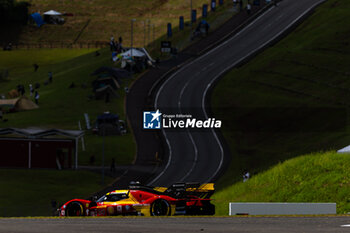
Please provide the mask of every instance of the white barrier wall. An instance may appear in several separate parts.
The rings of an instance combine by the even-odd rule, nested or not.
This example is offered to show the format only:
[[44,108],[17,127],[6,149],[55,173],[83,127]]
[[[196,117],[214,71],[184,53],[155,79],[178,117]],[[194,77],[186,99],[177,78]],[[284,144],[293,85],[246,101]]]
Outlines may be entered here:
[[336,214],[336,203],[229,203],[229,215],[247,215],[245,214],[252,215],[301,215],[324,214]]

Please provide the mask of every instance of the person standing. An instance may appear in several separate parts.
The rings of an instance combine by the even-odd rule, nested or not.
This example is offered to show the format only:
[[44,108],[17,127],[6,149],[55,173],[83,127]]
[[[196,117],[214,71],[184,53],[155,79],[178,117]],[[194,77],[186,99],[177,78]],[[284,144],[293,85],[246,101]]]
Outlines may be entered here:
[[216,9],[216,1],[212,1],[211,3],[211,7],[212,11],[215,11]]
[[243,176],[243,182],[246,182],[250,177],[250,173],[248,171],[244,171]]
[[115,50],[115,43],[113,35],[111,35],[110,42],[110,50],[113,51]]
[[33,84],[29,84],[30,96],[32,96],[34,91],[34,89],[32,85]]
[[52,83],[53,77],[53,75],[51,71],[49,73],[48,71],[49,82]]
[[251,13],[251,6],[249,2],[246,7],[248,15]]
[[233,0],[233,7],[236,12],[237,4],[237,0]]
[[40,97],[40,96],[36,90],[35,92],[35,96],[34,94],[35,102],[37,105]]
[[243,10],[243,0],[239,0],[240,12]]
[[95,157],[93,153],[90,157],[89,163],[90,165],[94,165],[95,161]]
[[33,63],[34,71],[35,72],[38,70],[39,66],[39,65],[35,63],[34,65]]

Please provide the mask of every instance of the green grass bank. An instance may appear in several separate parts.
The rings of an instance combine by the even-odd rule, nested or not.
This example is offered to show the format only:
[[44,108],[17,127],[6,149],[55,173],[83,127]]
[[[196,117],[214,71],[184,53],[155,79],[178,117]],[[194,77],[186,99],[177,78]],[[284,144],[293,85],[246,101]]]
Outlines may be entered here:
[[348,175],[350,171],[350,158],[348,154],[340,154],[333,151],[329,152],[322,152],[310,154],[291,159],[276,165],[270,169],[254,176],[246,182],[239,182],[233,185],[227,187],[217,192],[213,196],[213,202],[216,206],[217,215],[228,215],[228,203],[231,202],[333,202],[337,203],[337,213],[342,214],[350,212],[350,200],[349,196],[350,188],[350,178]]

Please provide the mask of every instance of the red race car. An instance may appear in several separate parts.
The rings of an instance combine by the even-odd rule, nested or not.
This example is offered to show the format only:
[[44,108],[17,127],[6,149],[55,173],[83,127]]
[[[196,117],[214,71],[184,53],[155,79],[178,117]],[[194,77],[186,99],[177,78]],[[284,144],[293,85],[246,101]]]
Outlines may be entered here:
[[210,201],[210,197],[214,191],[214,183],[209,183],[200,185],[199,183],[175,183],[168,188],[160,187],[156,187],[144,186],[136,183],[129,186],[128,190],[115,190],[108,193],[99,198],[94,200],[74,199],[69,201],[60,207],[59,212],[59,216],[103,216],[126,215],[158,216],[183,215],[215,215],[215,206]]

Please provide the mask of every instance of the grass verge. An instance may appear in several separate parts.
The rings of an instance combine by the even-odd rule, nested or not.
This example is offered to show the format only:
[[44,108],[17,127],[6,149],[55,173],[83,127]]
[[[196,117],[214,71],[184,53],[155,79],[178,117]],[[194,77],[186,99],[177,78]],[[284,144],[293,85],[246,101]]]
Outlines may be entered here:
[[333,202],[337,203],[337,213],[342,214],[350,212],[349,195],[350,189],[350,179],[347,175],[350,171],[348,164],[350,163],[350,158],[348,154],[340,154],[332,151],[325,153],[321,152],[306,155],[291,159],[279,164],[268,170],[253,177],[244,183],[240,182],[214,193],[213,197],[218,215],[228,215],[228,202]]

